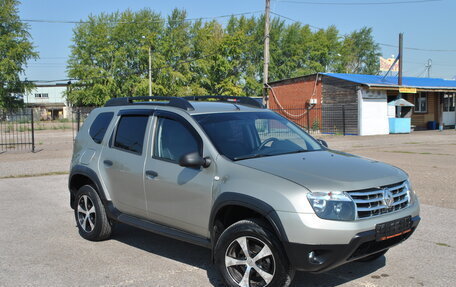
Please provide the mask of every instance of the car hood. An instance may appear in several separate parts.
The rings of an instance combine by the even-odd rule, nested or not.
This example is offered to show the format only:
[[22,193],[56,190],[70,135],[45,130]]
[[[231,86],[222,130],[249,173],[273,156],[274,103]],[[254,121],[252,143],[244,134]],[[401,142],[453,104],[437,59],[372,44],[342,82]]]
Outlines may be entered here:
[[325,150],[273,156],[251,159],[237,161],[236,164],[252,168],[277,176],[287,179],[305,187],[312,192],[321,191],[325,192],[336,191],[348,191],[377,187],[397,183],[407,179],[407,174],[400,169],[381,162],[360,157],[345,153],[329,150]]

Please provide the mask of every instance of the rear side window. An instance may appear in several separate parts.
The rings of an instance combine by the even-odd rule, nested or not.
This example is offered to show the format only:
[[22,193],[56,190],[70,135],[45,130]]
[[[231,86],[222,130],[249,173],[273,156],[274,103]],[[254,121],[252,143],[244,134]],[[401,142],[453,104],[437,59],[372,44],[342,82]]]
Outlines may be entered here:
[[100,144],[102,141],[104,137],[108,127],[115,113],[111,112],[106,112],[104,113],[100,113],[95,119],[92,124],[90,128],[89,133],[91,137],[95,143]]
[[141,154],[142,152],[146,128],[149,116],[124,116],[120,119],[118,124],[114,142],[113,146],[134,153]]

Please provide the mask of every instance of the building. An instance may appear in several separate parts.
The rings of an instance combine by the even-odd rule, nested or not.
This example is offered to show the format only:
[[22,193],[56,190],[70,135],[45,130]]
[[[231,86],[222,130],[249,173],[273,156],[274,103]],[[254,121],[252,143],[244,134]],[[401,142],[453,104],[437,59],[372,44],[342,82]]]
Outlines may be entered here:
[[[334,73],[321,73],[273,82],[269,83],[269,108],[283,110],[295,109],[295,110],[312,108],[321,111],[321,113],[309,113],[314,118],[310,118],[310,122],[319,122],[321,131],[333,129],[341,129],[341,123],[343,119],[343,128],[347,133],[361,135],[389,134],[389,118],[395,116],[395,111],[388,108],[387,103],[397,99],[399,95],[404,99],[415,105],[411,115],[411,124],[416,130],[423,129],[441,124],[445,128],[454,127],[456,122],[455,104],[456,100],[456,81],[436,78],[425,78],[403,77],[403,86],[399,86],[397,77],[385,77],[374,75],[344,74]],[[293,121],[303,113],[282,113]]]
[[69,118],[71,115],[71,108],[65,97],[65,93],[68,88],[68,84],[57,83],[52,85],[36,85],[34,89],[28,92],[23,95],[23,99],[26,107],[35,109],[35,114],[39,114],[41,120],[53,120],[65,118]]

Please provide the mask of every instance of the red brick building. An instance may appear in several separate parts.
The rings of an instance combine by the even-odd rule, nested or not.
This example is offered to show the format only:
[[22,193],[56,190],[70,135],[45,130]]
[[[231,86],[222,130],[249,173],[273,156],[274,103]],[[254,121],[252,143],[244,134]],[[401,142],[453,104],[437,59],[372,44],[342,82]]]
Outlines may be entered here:
[[269,94],[268,107],[275,110],[298,124],[311,130],[316,129],[323,133],[337,133],[343,131],[349,134],[367,135],[372,134],[385,134],[389,132],[388,117],[394,117],[386,104],[400,96],[415,105],[411,118],[412,126],[418,129],[426,129],[429,122],[436,122],[446,127],[454,127],[456,122],[456,81],[434,78],[422,78],[404,77],[402,86],[397,85],[397,77],[386,77],[371,75],[327,73],[321,73],[277,81],[269,83]]

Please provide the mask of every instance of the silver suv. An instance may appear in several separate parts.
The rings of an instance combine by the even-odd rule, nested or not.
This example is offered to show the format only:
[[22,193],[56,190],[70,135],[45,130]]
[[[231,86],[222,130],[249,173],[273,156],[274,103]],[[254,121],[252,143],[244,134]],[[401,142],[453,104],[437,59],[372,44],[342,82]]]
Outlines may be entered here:
[[328,149],[324,141],[314,139],[298,126],[249,98],[212,97],[171,98],[165,97],[112,98],[104,106],[93,111],[84,124],[75,141],[69,181],[71,204],[81,236],[89,240],[103,240],[109,238],[114,223],[119,222],[212,249],[212,257],[228,286],[289,286],[295,271],[322,272],[352,261],[372,261],[383,255],[389,248],[406,240],[415,230],[420,220],[418,200],[404,171],[383,163]]

